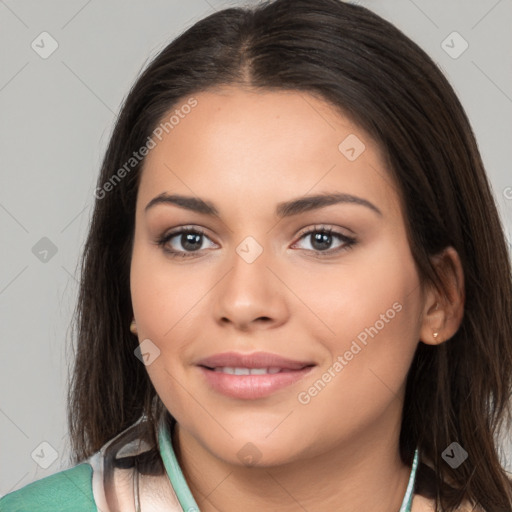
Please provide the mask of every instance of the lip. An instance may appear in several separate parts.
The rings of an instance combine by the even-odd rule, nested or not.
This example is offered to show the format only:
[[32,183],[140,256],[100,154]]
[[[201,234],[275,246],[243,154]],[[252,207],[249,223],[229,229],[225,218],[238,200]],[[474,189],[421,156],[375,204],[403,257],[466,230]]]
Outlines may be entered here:
[[[270,353],[262,352],[247,354],[227,352],[205,358],[197,362],[197,366],[210,387],[216,391],[226,396],[239,399],[256,399],[268,396],[279,390],[296,383],[307,375],[317,363],[310,361],[304,361],[294,360]],[[279,373],[256,375],[235,375],[214,371],[214,369],[223,367],[253,368],[280,368]]]
[[221,353],[202,359],[195,364],[208,368],[225,367],[263,368],[272,367],[278,367],[287,370],[299,370],[307,366],[315,365],[314,361],[302,361],[289,359],[272,353],[264,352],[258,352],[247,354],[232,352]]

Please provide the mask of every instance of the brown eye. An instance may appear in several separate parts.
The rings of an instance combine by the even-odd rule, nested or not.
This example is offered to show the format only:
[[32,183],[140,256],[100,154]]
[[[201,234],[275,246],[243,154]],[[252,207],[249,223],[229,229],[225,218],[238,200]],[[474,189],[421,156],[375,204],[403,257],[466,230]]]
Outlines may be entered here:
[[[324,255],[330,255],[350,248],[357,243],[355,238],[347,236],[330,228],[318,228],[316,227],[302,234],[300,240],[304,239],[309,242],[310,248],[305,248],[322,256]],[[331,248],[336,238],[342,243],[333,249]]]
[[181,228],[164,235],[157,240],[157,245],[162,248],[167,253],[172,256],[179,256],[184,257],[195,256],[192,254],[202,250],[202,246],[205,239],[209,239],[203,231],[197,228]]

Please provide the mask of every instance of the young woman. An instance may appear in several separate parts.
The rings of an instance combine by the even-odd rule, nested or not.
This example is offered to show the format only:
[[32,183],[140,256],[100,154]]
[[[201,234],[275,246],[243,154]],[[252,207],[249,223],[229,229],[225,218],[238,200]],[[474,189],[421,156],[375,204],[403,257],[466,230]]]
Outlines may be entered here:
[[0,510],[198,511],[460,511],[512,512],[512,484],[501,463],[498,436],[510,434],[512,371],[512,279],[505,238],[472,131],[456,95],[433,61],[399,30],[365,8],[335,0],[277,0],[250,8],[226,9],[201,20],[162,51],[139,78],[126,99],[110,142],[97,185],[95,210],[85,249],[77,314],[77,356],[69,399],[69,424],[76,466],[28,485],[0,500]]

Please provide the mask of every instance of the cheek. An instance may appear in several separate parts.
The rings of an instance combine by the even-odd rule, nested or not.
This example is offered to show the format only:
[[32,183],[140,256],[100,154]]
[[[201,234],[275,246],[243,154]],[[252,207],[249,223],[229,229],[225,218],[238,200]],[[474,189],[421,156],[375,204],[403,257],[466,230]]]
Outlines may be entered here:
[[208,266],[181,264],[174,263],[153,247],[147,247],[142,243],[134,246],[130,276],[132,302],[140,343],[149,338],[159,354],[146,368],[155,389],[170,413],[184,425],[188,425],[190,418],[202,417],[204,413],[199,406],[196,411],[191,405],[190,396],[198,395],[197,384],[191,377],[189,364],[198,341],[205,338],[204,329],[211,312],[208,295],[218,278]]
[[198,301],[207,292],[198,286],[201,280],[196,274],[178,270],[155,249],[140,243],[134,245],[130,276],[130,284],[133,310],[137,322],[138,336],[141,343],[145,343],[148,338],[153,345],[149,345],[154,352],[159,354],[146,366],[146,370],[157,393],[170,413],[184,425],[188,424],[189,416],[193,418],[201,411],[194,414],[190,413],[190,396],[187,392],[196,393],[187,383],[187,378],[183,366],[183,355],[190,344],[189,340],[198,334],[192,329],[197,329],[198,321],[197,317]]
[[[377,420],[392,402],[398,407],[400,395],[418,343],[421,302],[419,280],[414,262],[406,245],[384,244],[366,260],[362,256],[357,265],[350,266],[350,273],[341,267],[337,275],[332,275],[323,288],[328,300],[319,299],[316,304],[320,315],[331,328],[331,335],[325,338],[324,344],[330,355],[316,378],[306,383],[298,400],[306,410],[308,418],[318,418],[327,414],[327,420],[346,426],[350,430]],[[311,300],[318,294],[312,293]]]
[[[349,255],[339,264],[320,267],[316,270],[308,272],[309,277],[306,283],[296,280],[295,289],[300,289],[305,302],[309,309],[315,313],[321,324],[328,327],[329,333],[325,338],[333,356],[348,350],[351,341],[358,338],[364,343],[365,339],[380,338],[382,346],[386,346],[393,340],[392,345],[399,350],[399,345],[414,337],[419,327],[418,320],[421,306],[419,298],[419,280],[413,258],[404,237],[382,237],[380,241]],[[313,317],[309,314],[306,321],[313,325]]]
[[143,241],[135,244],[132,258],[130,278],[131,295],[133,308],[137,323],[139,337],[154,339],[155,343],[162,344],[166,350],[180,347],[175,343],[184,337],[176,334],[183,333],[191,323],[200,301],[208,292],[208,281],[204,270],[198,270],[197,266],[180,265],[167,258],[160,249],[147,245]]

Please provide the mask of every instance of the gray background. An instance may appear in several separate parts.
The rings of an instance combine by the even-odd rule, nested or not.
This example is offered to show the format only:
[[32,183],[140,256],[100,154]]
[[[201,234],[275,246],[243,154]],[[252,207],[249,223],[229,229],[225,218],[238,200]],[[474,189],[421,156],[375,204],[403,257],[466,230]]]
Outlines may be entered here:
[[[241,3],[209,0],[98,1],[0,1],[0,149],[1,161],[0,222],[2,237],[2,263],[0,273],[0,293],[2,337],[0,367],[0,496],[70,466],[65,410],[70,336],[68,328],[77,293],[77,264],[87,231],[99,165],[121,103],[142,66],[171,40],[202,17],[225,6]],[[359,2],[397,25],[433,57],[455,88],[471,120],[510,242],[512,229],[512,138],[512,67],[510,57],[512,45],[512,0],[368,0]],[[51,41],[37,37],[46,30],[58,43],[57,51],[44,60],[31,46],[33,41],[48,50]],[[455,30],[470,46],[456,59],[445,51],[460,52],[463,42],[455,36],[442,43]],[[512,448],[507,446],[505,463],[512,472]],[[58,252],[39,252],[53,244]]]

